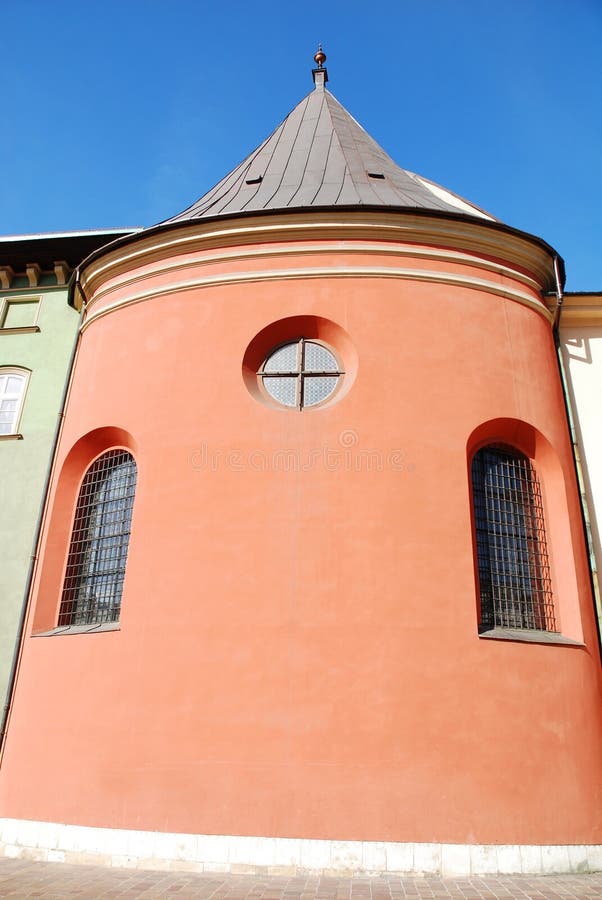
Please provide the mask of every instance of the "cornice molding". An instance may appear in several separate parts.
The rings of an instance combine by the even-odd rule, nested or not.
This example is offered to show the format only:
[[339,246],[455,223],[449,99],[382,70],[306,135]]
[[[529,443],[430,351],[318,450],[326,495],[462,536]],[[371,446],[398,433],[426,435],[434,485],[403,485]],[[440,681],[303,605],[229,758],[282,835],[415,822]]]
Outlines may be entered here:
[[543,302],[528,294],[500,283],[456,273],[392,267],[360,266],[343,267],[314,267],[229,273],[161,284],[154,288],[131,294],[101,308],[96,312],[88,312],[80,330],[84,331],[95,321],[119,309],[172,294],[205,288],[261,282],[324,278],[392,278],[442,284],[479,290],[517,302],[534,310],[548,321],[552,322],[552,315]]
[[539,243],[511,232],[484,226],[480,223],[410,214],[352,211],[302,213],[248,217],[190,224],[178,228],[141,234],[139,238],[100,256],[83,267],[81,278],[86,295],[91,298],[106,281],[126,274],[135,268],[169,260],[178,255],[240,247],[251,244],[270,244],[286,242],[331,241],[393,242],[398,246],[416,245],[458,254],[458,262],[465,253],[481,256],[483,266],[502,262],[520,271],[522,278],[536,283],[538,290],[550,290],[555,286],[552,256]]
[[15,274],[11,266],[0,266],[0,288],[3,290],[9,290],[13,278]]
[[[48,282],[48,275],[55,279],[55,283],[50,283],[43,285],[44,289],[67,285],[72,269],[65,260],[54,261],[52,269],[45,269],[39,264],[35,262],[28,263],[22,271],[15,271],[11,265],[0,266],[0,290],[4,291],[13,290],[21,291],[41,287],[40,282],[43,276]],[[11,287],[15,278],[27,278],[28,285],[21,284],[16,287]]]
[[564,294],[560,322],[560,329],[576,327],[602,327],[602,294],[593,294]]
[[40,277],[42,273],[42,269],[38,263],[30,263],[26,265],[25,271],[29,283],[29,287],[33,288],[38,286]]
[[309,242],[302,245],[273,245],[260,249],[235,248],[215,253],[209,252],[187,255],[185,260],[157,260],[132,276],[120,278],[106,287],[100,287],[89,301],[88,309],[92,308],[97,302],[113,293],[146,281],[153,277],[196,267],[203,267],[223,263],[230,263],[271,258],[303,257],[326,253],[352,257],[369,254],[406,259],[419,259],[464,265],[483,270],[521,283],[535,291],[539,291],[538,283],[532,278],[518,270],[473,254],[409,244],[388,244],[357,241],[346,241],[335,244],[324,242]]
[[72,269],[66,261],[54,261],[54,272],[58,286],[67,284]]

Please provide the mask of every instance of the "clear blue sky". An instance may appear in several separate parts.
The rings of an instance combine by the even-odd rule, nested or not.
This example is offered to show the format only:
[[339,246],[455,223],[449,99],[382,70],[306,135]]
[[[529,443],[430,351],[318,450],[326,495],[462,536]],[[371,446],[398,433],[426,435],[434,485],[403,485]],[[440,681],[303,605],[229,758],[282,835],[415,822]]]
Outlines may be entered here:
[[2,95],[0,230],[2,234],[153,224],[187,207],[262,141],[312,87],[310,68],[318,40],[325,46],[331,91],[401,166],[424,175],[480,205],[509,224],[544,238],[566,259],[569,290],[602,290],[602,65],[602,0],[371,0],[308,0],[304,2],[217,0],[54,0],[2,0]]

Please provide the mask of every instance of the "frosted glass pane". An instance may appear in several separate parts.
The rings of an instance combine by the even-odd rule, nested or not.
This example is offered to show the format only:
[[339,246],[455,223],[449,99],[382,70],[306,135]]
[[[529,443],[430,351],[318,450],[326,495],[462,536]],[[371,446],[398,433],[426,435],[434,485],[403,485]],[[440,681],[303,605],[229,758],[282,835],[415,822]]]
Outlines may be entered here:
[[15,411],[0,411],[0,426],[3,430],[0,432],[5,434],[13,432],[13,427],[15,416]]
[[34,324],[38,304],[38,300],[34,302],[20,302],[8,303],[8,307],[2,324],[4,328],[11,328],[31,326]]
[[8,382],[6,388],[6,393],[11,394],[20,394],[23,382],[23,377],[8,376]]
[[18,401],[15,399],[11,400],[7,399],[0,402],[0,411],[12,411],[16,410]]
[[323,401],[334,391],[338,380],[338,376],[309,376],[304,378],[303,387],[303,406],[306,407],[314,405]]
[[329,371],[336,372],[338,368],[336,360],[332,353],[322,346],[312,342],[306,342],[304,349],[304,371],[312,371],[316,372]]
[[277,373],[294,372],[298,371],[297,358],[298,342],[284,346],[275,351],[268,359],[264,367],[264,372]]
[[288,406],[295,407],[297,403],[296,395],[297,385],[297,377],[270,377],[263,379],[263,383],[266,390],[273,398],[284,405]]

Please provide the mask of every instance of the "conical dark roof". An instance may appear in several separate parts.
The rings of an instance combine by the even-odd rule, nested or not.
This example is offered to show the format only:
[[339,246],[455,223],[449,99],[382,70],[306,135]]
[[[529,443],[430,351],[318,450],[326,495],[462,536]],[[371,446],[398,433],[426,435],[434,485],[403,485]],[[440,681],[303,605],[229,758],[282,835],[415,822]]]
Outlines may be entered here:
[[418,175],[400,168],[324,86],[326,69],[316,71],[316,88],[299,103],[270,136],[237,167],[191,206],[163,224],[219,216],[273,210],[367,206],[426,210],[468,215],[495,221],[494,217],[444,188]]

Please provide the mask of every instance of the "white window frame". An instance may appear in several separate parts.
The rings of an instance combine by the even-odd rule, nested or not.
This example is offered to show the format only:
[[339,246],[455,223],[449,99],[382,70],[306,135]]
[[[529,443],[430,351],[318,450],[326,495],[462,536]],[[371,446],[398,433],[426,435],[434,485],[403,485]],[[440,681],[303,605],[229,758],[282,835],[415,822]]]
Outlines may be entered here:
[[[15,295],[17,296],[6,295],[0,298],[0,333],[10,334],[35,330],[39,332],[39,317],[42,297],[38,294],[32,295]],[[12,326],[5,327],[4,322],[10,305],[20,303],[37,303],[37,308],[32,325],[11,327]]]
[[[28,388],[31,371],[22,367],[8,366],[0,367],[0,377],[5,376],[19,376],[23,378],[22,388],[19,396],[11,431],[4,434],[0,434],[0,440],[13,437],[19,435],[20,431],[19,432],[26,393]],[[0,392],[0,402],[6,394]]]

